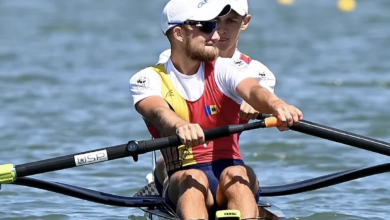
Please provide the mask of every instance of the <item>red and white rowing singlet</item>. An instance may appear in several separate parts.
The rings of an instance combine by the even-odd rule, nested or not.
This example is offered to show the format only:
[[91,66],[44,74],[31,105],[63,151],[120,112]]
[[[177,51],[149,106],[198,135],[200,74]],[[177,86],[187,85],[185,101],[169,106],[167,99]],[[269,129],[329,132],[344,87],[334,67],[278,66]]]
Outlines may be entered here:
[[[214,63],[205,63],[205,72],[204,91],[202,96],[197,101],[188,101],[181,97],[174,87],[169,76],[166,72],[164,65],[159,65],[152,68],[160,75],[163,85],[162,93],[164,98],[173,110],[182,118],[191,123],[198,123],[202,129],[208,129],[220,126],[234,124],[238,124],[239,120],[238,116],[240,108],[240,105],[224,94],[217,86],[214,79]],[[231,136],[217,139],[210,141],[206,148],[202,145],[191,147],[180,146],[176,148],[163,149],[162,152],[168,171],[184,166],[215,161],[222,159],[242,159],[238,144],[237,134]],[[158,138],[159,135],[155,127],[149,124],[148,128],[154,138]]]

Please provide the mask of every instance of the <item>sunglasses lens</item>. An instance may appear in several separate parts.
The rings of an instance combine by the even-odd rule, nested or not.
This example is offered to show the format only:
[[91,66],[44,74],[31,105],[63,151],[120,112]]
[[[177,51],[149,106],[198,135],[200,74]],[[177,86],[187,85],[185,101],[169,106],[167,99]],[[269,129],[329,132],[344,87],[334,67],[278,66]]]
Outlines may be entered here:
[[209,22],[203,22],[201,28],[200,26],[200,31],[205,32],[203,33],[208,33],[208,34],[213,32],[216,27],[217,23],[216,22],[212,22],[208,21]]

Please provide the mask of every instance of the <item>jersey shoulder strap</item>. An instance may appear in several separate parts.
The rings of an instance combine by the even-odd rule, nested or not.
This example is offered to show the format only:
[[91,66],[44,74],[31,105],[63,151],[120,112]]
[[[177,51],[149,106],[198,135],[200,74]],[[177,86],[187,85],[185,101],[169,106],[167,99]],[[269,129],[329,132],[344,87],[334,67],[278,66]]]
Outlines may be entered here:
[[168,104],[170,108],[184,120],[190,123],[188,106],[185,99],[178,93],[176,89],[173,85],[172,81],[169,76],[165,68],[164,64],[158,64],[158,65],[151,67],[155,72],[157,72],[160,77],[162,84],[162,89],[161,94],[164,99]]

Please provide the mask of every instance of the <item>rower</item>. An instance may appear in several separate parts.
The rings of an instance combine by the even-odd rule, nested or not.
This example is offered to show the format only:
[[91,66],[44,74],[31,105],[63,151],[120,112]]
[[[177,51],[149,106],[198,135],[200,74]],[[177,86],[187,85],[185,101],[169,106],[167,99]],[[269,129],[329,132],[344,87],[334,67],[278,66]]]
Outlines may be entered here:
[[[259,84],[273,93],[276,85],[276,78],[272,71],[269,70],[264,64],[259,61],[254,59],[243,53],[238,49],[238,45],[241,33],[247,29],[253,16],[249,13],[248,0],[236,0],[231,2],[231,10],[227,15],[218,17],[217,20],[217,31],[220,37],[220,41],[216,41],[215,45],[219,51],[219,56],[243,61],[247,63],[249,68],[250,68],[257,72],[261,78]],[[157,159],[156,168],[153,172],[156,188],[161,196],[164,197],[168,182],[168,179],[164,161],[162,155]],[[257,111],[244,101],[243,101],[240,107],[240,123],[246,123],[252,119],[256,119],[258,115]],[[165,64],[169,59],[171,55],[171,50],[167,49],[160,54],[157,64]]]
[[140,113],[148,124],[154,138],[170,135],[178,135],[183,145],[162,150],[169,178],[169,184],[165,201],[168,206],[176,212],[180,219],[207,218],[215,215],[215,210],[230,208],[240,210],[242,218],[251,218],[259,216],[257,204],[259,188],[256,176],[252,169],[244,164],[238,144],[238,134],[213,140],[205,145],[203,130],[226,125],[239,123],[240,104],[244,100],[252,106],[257,112],[271,113],[281,121],[280,130],[285,130],[303,118],[301,111],[294,106],[289,105],[267,89],[259,85],[260,75],[240,59],[218,58],[218,50],[214,44],[221,38],[216,30],[218,17],[228,14],[231,8],[230,1],[202,1],[200,5],[199,0],[169,0],[163,11],[161,26],[171,45],[171,56],[167,63],[141,70],[130,78],[130,90],[132,94],[136,110]]

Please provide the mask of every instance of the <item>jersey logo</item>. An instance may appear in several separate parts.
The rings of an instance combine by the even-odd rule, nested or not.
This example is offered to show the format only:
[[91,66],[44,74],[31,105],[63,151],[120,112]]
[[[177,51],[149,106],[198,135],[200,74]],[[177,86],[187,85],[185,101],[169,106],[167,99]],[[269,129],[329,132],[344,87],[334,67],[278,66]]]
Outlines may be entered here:
[[138,90],[138,91],[142,92],[140,91],[146,90],[150,88],[149,84],[149,80],[148,78],[144,76],[140,76],[137,80],[136,82],[136,86]]
[[247,63],[242,60],[235,60],[234,63],[237,68],[241,70],[245,69],[245,67],[246,69],[248,65],[247,64]]
[[174,91],[173,93],[172,89],[171,89],[166,93],[165,98],[172,97],[174,96]]
[[213,115],[218,113],[216,105],[208,105],[210,106],[205,106],[205,111],[207,116]]
[[266,78],[266,74],[263,72],[259,72],[259,74],[258,75],[262,78]]
[[242,60],[237,60],[233,62],[238,66],[240,66],[244,65],[244,62]]

